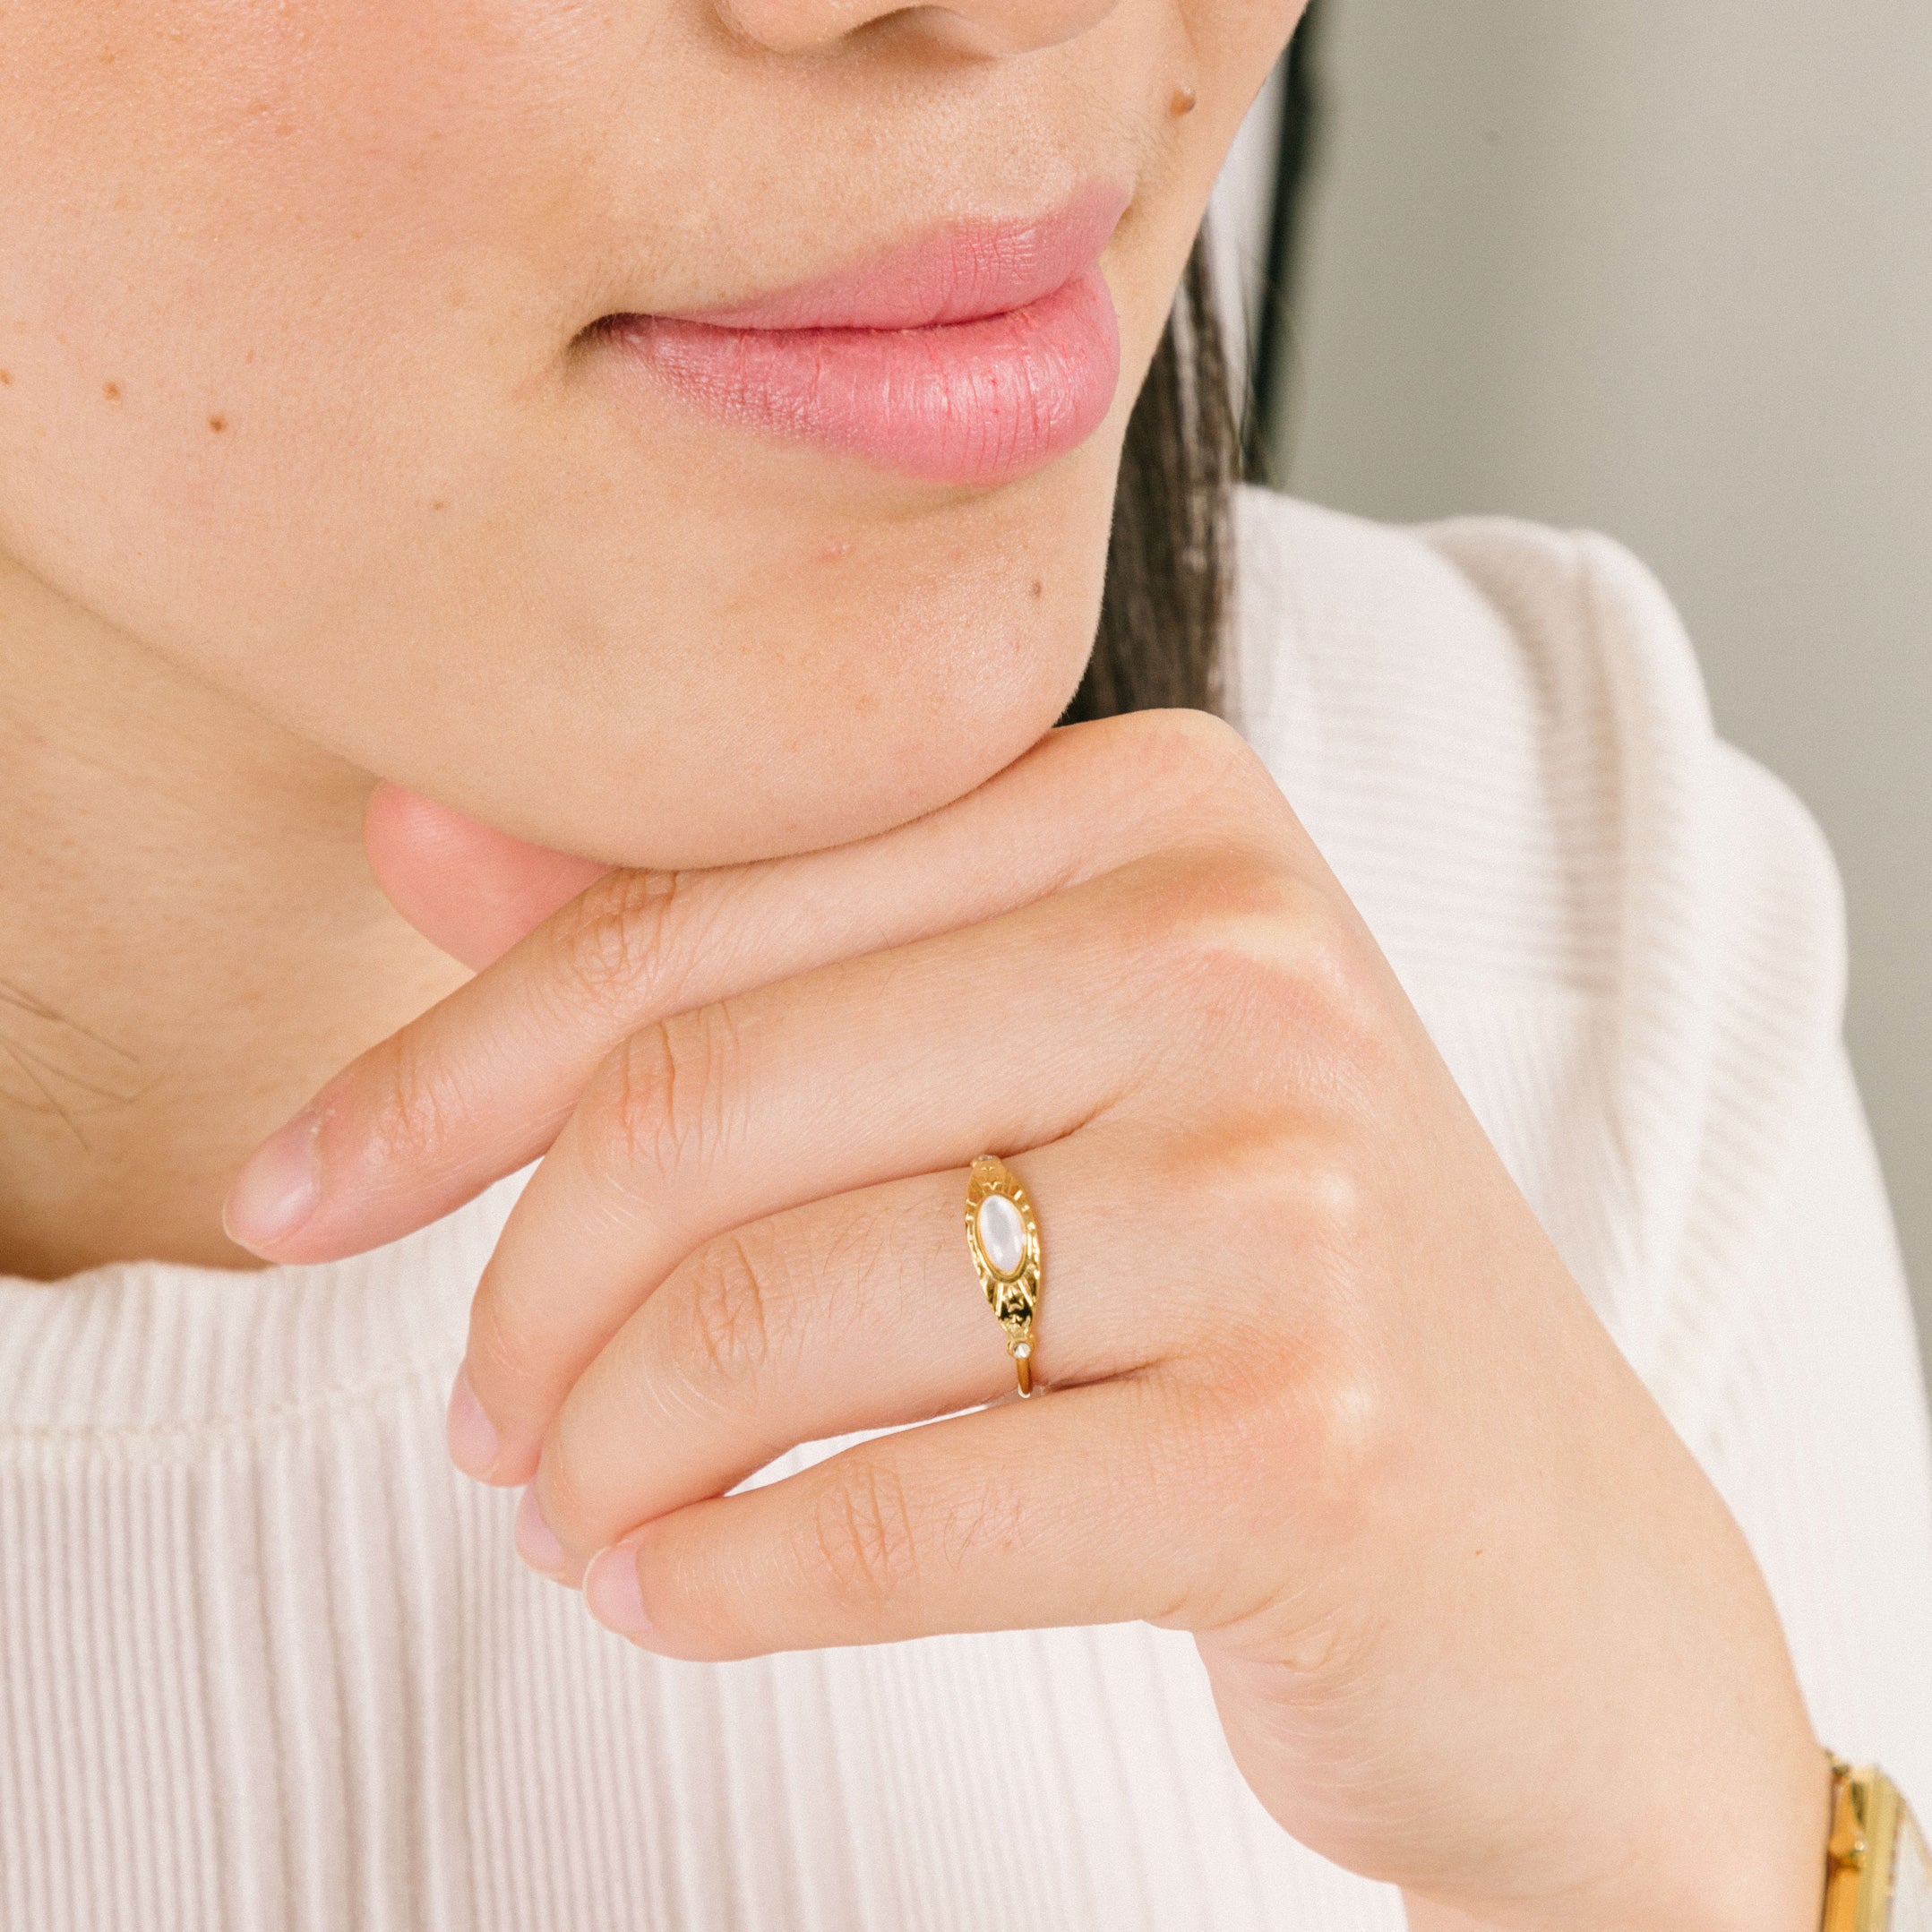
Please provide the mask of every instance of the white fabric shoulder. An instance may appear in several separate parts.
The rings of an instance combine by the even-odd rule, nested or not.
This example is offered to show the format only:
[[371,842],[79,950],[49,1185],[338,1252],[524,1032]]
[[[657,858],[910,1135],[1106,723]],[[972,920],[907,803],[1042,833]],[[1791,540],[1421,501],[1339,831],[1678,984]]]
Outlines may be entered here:
[[1911,1315],[1884,1195],[1841,1043],[1845,930],[1836,871],[1817,827],[1783,785],[1715,736],[1693,652],[1668,598],[1644,566],[1610,539],[1481,518],[1400,531],[1252,492],[1241,501],[1237,716],[1385,946],[1492,1138],[1607,1324],[1743,1522],[1784,1612],[1816,1722],[1840,1749],[1880,1755],[1932,1805],[1932,1464]]
[[1588,1226],[1562,1225],[1585,1208],[1552,1176],[1528,1175],[1618,1337],[1684,1426],[1709,1399],[1707,1335],[1725,1327],[1769,1232],[1808,1092],[1836,1046],[1843,976],[1842,919],[1835,872],[1816,828],[1782,786],[1715,738],[1692,653],[1670,604],[1644,567],[1608,539],[1481,519],[1401,532],[1277,499],[1244,498],[1238,694],[1242,722],[1425,1010],[1471,1004],[1533,1019],[1567,1004],[1588,1035],[1562,1098],[1566,1112],[1584,1104],[1593,1146],[1565,1137],[1564,1164],[1587,1181]]

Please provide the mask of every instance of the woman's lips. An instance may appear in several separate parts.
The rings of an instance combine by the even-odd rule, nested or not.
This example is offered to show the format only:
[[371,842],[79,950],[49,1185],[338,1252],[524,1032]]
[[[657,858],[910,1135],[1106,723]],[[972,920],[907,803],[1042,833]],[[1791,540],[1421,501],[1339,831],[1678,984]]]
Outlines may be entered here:
[[975,320],[898,329],[726,327],[683,319],[625,317],[611,330],[620,349],[666,386],[724,419],[865,457],[934,483],[987,485],[1010,480],[1076,447],[1103,420],[1118,384],[1120,355],[1116,313],[1097,266],[1026,306]]
[[1117,192],[1095,189],[1044,221],[957,227],[858,268],[744,304],[687,315],[614,315],[601,326],[625,365],[722,419],[872,459],[928,481],[983,486],[1012,480],[1078,446],[1104,418],[1120,381],[1118,319],[1097,261],[1126,203]]

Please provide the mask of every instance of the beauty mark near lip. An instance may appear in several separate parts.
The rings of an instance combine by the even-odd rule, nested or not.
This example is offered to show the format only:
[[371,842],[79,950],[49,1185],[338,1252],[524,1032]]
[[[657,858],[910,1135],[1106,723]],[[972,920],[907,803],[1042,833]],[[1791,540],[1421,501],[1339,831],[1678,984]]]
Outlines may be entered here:
[[871,262],[746,303],[691,314],[611,316],[599,330],[628,367],[724,420],[872,459],[927,481],[983,486],[1012,480],[1078,445],[1105,416],[1120,381],[1118,320],[1097,261],[1126,203],[1117,191],[1094,189],[1044,221],[956,226]]

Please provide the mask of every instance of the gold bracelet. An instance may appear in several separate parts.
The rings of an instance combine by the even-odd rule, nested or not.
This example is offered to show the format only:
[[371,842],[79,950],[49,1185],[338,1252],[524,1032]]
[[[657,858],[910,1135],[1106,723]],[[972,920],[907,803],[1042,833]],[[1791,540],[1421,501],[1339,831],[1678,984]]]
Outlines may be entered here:
[[1932,1925],[1932,1859],[1911,1811],[1891,1780],[1874,1765],[1853,1767],[1827,1751],[1832,1777],[1832,1802],[1821,1932],[1912,1932]]

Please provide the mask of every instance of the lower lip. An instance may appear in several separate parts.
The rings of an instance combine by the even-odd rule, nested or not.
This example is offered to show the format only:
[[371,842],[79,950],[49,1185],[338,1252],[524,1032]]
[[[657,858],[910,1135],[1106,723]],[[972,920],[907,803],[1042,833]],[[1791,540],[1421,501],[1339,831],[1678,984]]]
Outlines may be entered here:
[[717,419],[875,461],[924,481],[983,487],[1013,480],[1077,448],[1099,425],[1112,402],[1121,373],[1118,322],[1107,285],[1096,266],[1023,308],[972,321],[897,330],[834,328],[769,329],[720,327],[694,321],[639,316],[612,318],[603,331],[627,365]]

